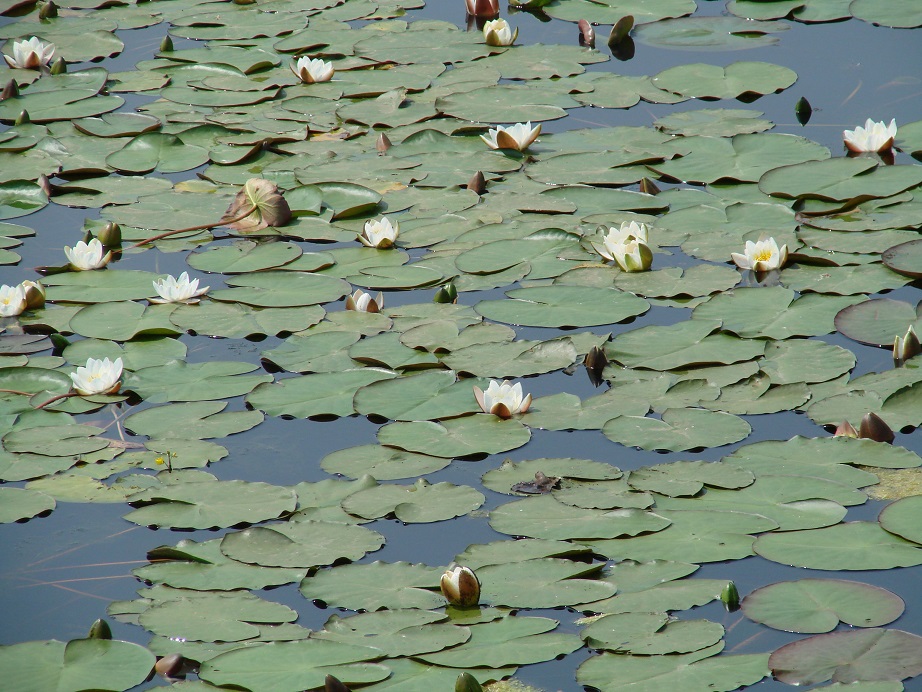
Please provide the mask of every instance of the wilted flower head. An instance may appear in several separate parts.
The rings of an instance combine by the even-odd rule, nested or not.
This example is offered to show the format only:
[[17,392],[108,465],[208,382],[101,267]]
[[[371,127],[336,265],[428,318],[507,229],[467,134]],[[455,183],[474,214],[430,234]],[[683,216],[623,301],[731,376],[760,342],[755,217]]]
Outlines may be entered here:
[[360,289],[356,289],[354,293],[346,298],[346,310],[373,313],[377,313],[383,308],[384,302],[383,294],[380,291],[375,298]]
[[871,152],[880,152],[890,149],[897,133],[897,126],[894,118],[887,126],[883,121],[875,122],[868,118],[863,128],[859,126],[852,130],[843,131],[844,143],[849,150],[856,153]]
[[25,292],[21,284],[13,286],[3,284],[0,288],[0,317],[14,317],[19,315],[27,308]]
[[731,253],[732,260],[740,269],[747,269],[757,272],[763,272],[781,268],[785,264],[788,254],[787,246],[783,245],[779,248],[775,239],[771,238],[761,239],[757,242],[747,241],[745,245],[744,253]]
[[28,69],[38,70],[50,62],[55,52],[55,47],[53,43],[45,43],[33,35],[33,37],[13,42],[12,47],[12,55],[3,55],[4,59],[11,68]]
[[514,32],[506,20],[502,19],[495,19],[497,20],[487,21],[483,28],[483,32],[487,45],[494,46],[509,46],[513,44],[518,35],[517,27]]
[[524,123],[518,123],[509,127],[499,126],[495,129],[490,129],[487,135],[481,135],[481,139],[492,149],[511,149],[524,152],[537,138],[541,131],[541,124],[531,127],[531,121]]
[[465,0],[467,14],[472,16],[481,17],[495,17],[499,12],[499,4],[498,0]]
[[363,232],[358,237],[359,241],[364,245],[371,248],[384,249],[392,247],[399,234],[399,223],[392,223],[386,216],[378,220],[369,220],[365,222]]
[[73,248],[65,247],[64,251],[69,261],[71,268],[78,271],[93,270],[104,267],[110,260],[112,255],[111,251],[104,252],[104,245],[96,238],[92,238],[88,244],[83,241],[78,241]]
[[99,394],[112,394],[117,392],[121,385],[120,379],[123,367],[123,363],[120,357],[113,362],[107,357],[101,360],[89,358],[85,367],[78,367],[75,372],[70,374],[75,391],[82,396],[87,396]]
[[512,385],[506,380],[499,382],[492,379],[486,391],[482,390],[478,386],[473,387],[475,397],[482,410],[504,419],[511,418],[514,414],[527,412],[533,398],[529,395],[523,397],[522,389],[520,383]]
[[160,298],[150,298],[149,302],[158,304],[169,303],[185,303],[189,304],[199,302],[197,298],[207,292],[210,287],[199,288],[199,279],[191,280],[187,272],[182,272],[177,279],[171,275],[153,281],[153,286]]
[[461,607],[470,607],[478,604],[480,595],[480,583],[474,571],[467,567],[453,564],[442,576],[440,582],[440,588],[445,598],[453,605]]
[[325,82],[331,80],[334,73],[334,69],[331,62],[327,62],[320,59],[312,59],[306,56],[300,58],[297,62],[292,64],[291,68],[295,75],[304,83],[312,83]]

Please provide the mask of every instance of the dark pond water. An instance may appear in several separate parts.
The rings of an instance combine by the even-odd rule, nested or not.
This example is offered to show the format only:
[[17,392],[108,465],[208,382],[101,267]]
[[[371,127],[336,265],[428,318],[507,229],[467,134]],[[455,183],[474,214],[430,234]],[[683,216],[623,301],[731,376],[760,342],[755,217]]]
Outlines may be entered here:
[[[763,60],[795,69],[799,81],[783,93],[764,97],[749,105],[720,102],[713,106],[757,109],[776,124],[774,131],[799,134],[840,152],[842,130],[871,118],[909,122],[922,117],[922,51],[918,31],[888,29],[855,21],[807,26],[793,22],[776,45],[743,51],[711,52],[668,50],[637,43],[633,60],[602,63],[588,69],[632,75],[653,74],[670,66],[699,61],[725,65],[738,60]],[[124,522],[125,504],[59,504],[50,516],[0,528],[0,643],[81,637],[112,600],[132,599],[141,584],[130,574],[150,548],[186,537],[202,540],[222,533],[156,531]],[[221,440],[231,455],[209,470],[222,479],[256,480],[282,485],[327,478],[316,462],[326,454],[346,446],[373,443],[379,426],[360,417],[324,422],[269,418],[252,431]],[[625,470],[678,459],[716,459],[757,440],[822,435],[823,431],[801,414],[746,416],[754,431],[744,442],[699,453],[658,454],[614,445],[596,432],[534,432],[530,443],[512,452],[481,460],[456,462],[427,479],[480,487],[488,498],[483,511],[509,500],[480,486],[479,477],[505,459],[576,456],[610,462]],[[482,515],[432,524],[405,525],[382,519],[367,526],[386,535],[386,546],[364,559],[444,564],[471,544],[501,539]],[[39,231],[18,250],[24,259],[15,267],[0,267],[0,283],[35,278],[32,266],[54,263],[90,211],[51,206],[29,217],[15,220]],[[568,117],[544,124],[547,132],[594,126],[650,125],[655,118],[682,110],[700,108],[701,103],[690,102],[671,107],[644,103],[628,110],[583,109],[570,111]],[[728,652],[767,652],[796,637],[760,626],[713,604],[682,615],[714,619],[727,627]],[[921,568],[866,573],[850,572],[846,578],[871,582],[895,591],[907,601],[906,613],[891,626],[922,634]],[[705,564],[695,576],[736,580],[742,594],[767,583],[804,577],[805,573],[754,557],[728,564]],[[213,340],[184,336],[191,361],[239,359],[258,364],[260,353],[281,341]],[[562,660],[522,668],[516,677],[544,689],[577,690],[573,671],[590,653],[584,649]],[[577,28],[562,21],[540,22],[525,12],[513,17],[524,43],[576,43]],[[166,27],[118,32],[127,47],[124,54],[103,64],[112,71],[126,69],[154,53]],[[557,372],[526,380],[534,397],[566,390],[585,398],[595,392],[581,370],[572,376]],[[307,604],[294,585],[268,591],[267,598],[296,607],[304,627],[320,627],[331,612]],[[859,358],[853,376],[891,368],[890,354],[831,335],[822,340],[850,348]],[[185,255],[151,252],[126,258],[120,266],[178,274],[186,268]],[[428,7],[411,15],[464,24],[463,1],[431,0]],[[666,324],[687,318],[683,310],[655,308],[643,318],[645,324]],[[113,623],[115,637],[146,644],[149,634],[140,628]],[[795,122],[794,105],[803,95],[816,109],[806,128]],[[387,293],[388,306],[428,300],[430,292]],[[883,504],[872,502],[849,509],[849,519],[873,519]],[[922,454],[922,433],[898,434],[896,443]],[[566,631],[577,631],[574,613],[548,610]],[[724,2],[699,2],[699,16],[725,14]],[[921,298],[919,286],[908,286],[889,295],[915,303]],[[554,330],[518,328],[519,338],[549,338]],[[679,253],[659,264],[687,265],[696,261]],[[462,294],[465,305],[502,292]],[[776,682],[763,681],[759,689],[790,689]],[[636,324],[594,329],[598,333],[634,328]],[[125,108],[141,106],[147,99],[133,96]],[[167,176],[176,182],[193,177],[189,172]],[[908,681],[906,689],[922,690],[921,681]],[[231,408],[243,409],[242,399],[231,402]],[[599,28],[600,47],[608,29]],[[95,417],[107,423],[105,410]]]

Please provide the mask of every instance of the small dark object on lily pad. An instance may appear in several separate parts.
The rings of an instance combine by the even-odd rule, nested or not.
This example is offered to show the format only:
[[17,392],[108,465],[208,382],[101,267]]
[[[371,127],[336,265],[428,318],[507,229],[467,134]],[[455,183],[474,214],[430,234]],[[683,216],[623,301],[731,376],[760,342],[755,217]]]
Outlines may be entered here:
[[812,115],[813,109],[805,97],[801,97],[795,105],[795,116],[798,122],[804,127],[809,121]]
[[391,148],[392,144],[390,140],[385,133],[382,132],[379,136],[376,142],[376,149],[378,153],[383,155]]
[[111,629],[106,620],[102,619],[97,619],[92,625],[88,632],[87,637],[89,639],[93,639],[112,640],[112,634]]
[[349,688],[337,678],[331,675],[327,675],[324,684],[324,688],[325,692],[351,692]]
[[560,477],[549,477],[540,471],[536,471],[534,481],[525,481],[514,484],[511,488],[511,491],[529,494],[546,494],[558,487],[561,479]]
[[483,689],[479,682],[468,672],[463,672],[457,677],[455,685],[455,692],[483,692]]

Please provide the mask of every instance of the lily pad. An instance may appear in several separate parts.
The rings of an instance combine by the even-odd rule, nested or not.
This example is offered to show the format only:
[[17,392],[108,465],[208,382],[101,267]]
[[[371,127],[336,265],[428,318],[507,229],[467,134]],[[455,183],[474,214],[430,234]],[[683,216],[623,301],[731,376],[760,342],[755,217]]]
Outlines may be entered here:
[[888,624],[900,616],[904,609],[903,600],[886,589],[858,582],[830,579],[803,579],[795,581],[775,583],[755,590],[743,599],[741,606],[746,616],[752,620],[780,630],[804,633],[821,633],[831,631],[837,627],[840,621],[855,627],[877,627]]

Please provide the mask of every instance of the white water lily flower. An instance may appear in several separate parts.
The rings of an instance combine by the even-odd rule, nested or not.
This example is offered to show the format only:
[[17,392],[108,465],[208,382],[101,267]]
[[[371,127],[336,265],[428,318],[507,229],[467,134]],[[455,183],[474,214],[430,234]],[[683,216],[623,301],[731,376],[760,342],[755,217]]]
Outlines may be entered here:
[[621,223],[620,228],[609,227],[607,232],[603,239],[603,244],[599,244],[595,242],[591,242],[593,247],[599,255],[609,261],[615,261],[615,248],[621,248],[623,245],[631,240],[636,240],[646,244],[648,241],[648,232],[645,224],[632,221]]
[[541,131],[540,123],[533,128],[530,121],[526,123],[520,123],[507,127],[499,126],[495,129],[490,129],[487,135],[481,135],[481,139],[492,149],[511,149],[524,152],[537,138]]
[[77,368],[75,372],[70,374],[75,391],[82,396],[87,396],[99,394],[112,394],[118,391],[121,385],[120,379],[123,368],[123,363],[120,357],[112,361],[107,357],[103,359],[88,358],[86,366]]
[[611,248],[614,262],[625,272],[640,272],[649,270],[652,264],[652,252],[646,244],[636,239],[632,239],[620,245],[616,245]]
[[887,126],[883,121],[875,122],[868,118],[863,128],[859,126],[852,130],[843,131],[844,143],[849,150],[856,153],[871,152],[881,152],[890,149],[897,133],[897,126],[894,118]]
[[312,59],[306,56],[301,58],[296,62],[290,66],[295,75],[305,84],[316,83],[330,81],[333,76],[335,71],[331,62],[327,62],[320,59]]
[[3,284],[0,288],[0,317],[14,317],[20,315],[27,307],[25,292],[21,285],[12,286]]
[[531,404],[532,398],[530,394],[523,397],[521,383],[512,385],[504,379],[501,383],[492,379],[486,391],[482,390],[478,386],[473,387],[475,397],[484,412],[493,414],[501,418],[507,419],[518,413],[525,413]]
[[378,313],[383,308],[384,302],[383,294],[380,291],[375,298],[360,289],[357,289],[352,295],[346,297],[346,310],[374,313]]
[[149,302],[158,304],[169,303],[185,303],[190,304],[199,302],[197,298],[207,292],[210,287],[199,288],[199,279],[191,280],[187,272],[183,272],[176,278],[170,275],[152,282],[154,288],[160,297],[159,299],[151,298]]
[[358,236],[358,240],[364,245],[371,248],[384,249],[392,247],[399,234],[399,223],[392,223],[386,216],[378,220],[370,220],[365,222],[363,233]]
[[92,238],[88,244],[80,240],[73,248],[65,247],[64,251],[69,261],[71,268],[78,271],[93,270],[104,267],[110,261],[112,253],[109,251],[104,253],[104,245],[96,238]]
[[31,38],[12,42],[12,55],[3,55],[4,59],[11,68],[28,69],[37,70],[49,64],[55,53],[55,47],[53,43],[45,43],[33,35]]
[[497,19],[484,23],[483,32],[487,45],[494,46],[509,46],[513,44],[518,35],[517,27],[514,32],[506,20],[502,19]]
[[26,309],[36,309],[43,308],[45,304],[45,287],[39,282],[28,280],[24,280],[20,285],[25,297],[26,303]]
[[473,570],[465,566],[452,565],[442,576],[440,580],[440,588],[447,601],[453,605],[460,607],[470,607],[478,604],[481,590],[481,586],[478,578]]
[[775,239],[771,238],[761,239],[757,242],[747,241],[743,253],[731,253],[732,260],[740,269],[747,269],[757,272],[763,272],[781,268],[785,264],[788,254],[787,246],[783,245],[779,248]]

